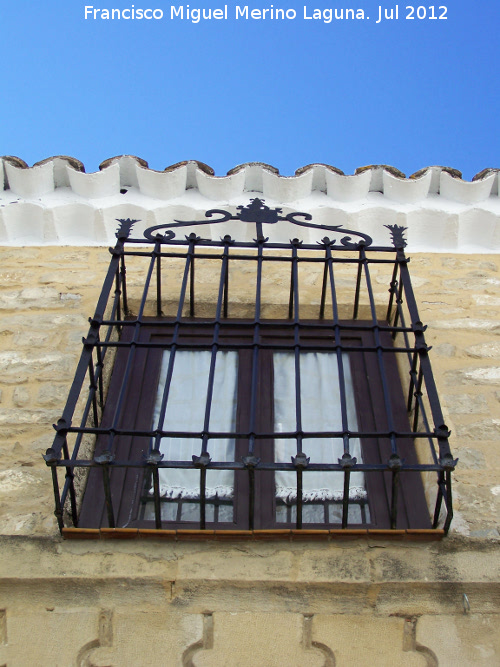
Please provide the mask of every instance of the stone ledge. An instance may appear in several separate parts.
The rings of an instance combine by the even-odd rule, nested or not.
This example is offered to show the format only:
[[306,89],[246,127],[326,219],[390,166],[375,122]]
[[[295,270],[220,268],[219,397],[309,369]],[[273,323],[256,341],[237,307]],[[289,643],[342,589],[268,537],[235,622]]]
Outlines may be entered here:
[[32,578],[23,580],[2,579],[2,601],[7,607],[17,604],[40,607],[57,600],[58,607],[70,607],[73,611],[95,605],[104,600],[108,606],[127,609],[145,605],[148,609],[165,608],[166,604],[183,613],[202,613],[208,608],[215,612],[225,611],[266,613],[271,612],[346,614],[359,614],[381,616],[409,616],[449,614],[464,617],[463,594],[467,596],[474,614],[493,614],[500,618],[500,584],[475,583],[397,582],[376,583],[356,582],[295,582],[277,579],[273,581],[247,580],[242,572],[240,580],[197,580],[151,577],[134,574],[123,577],[95,577],[75,578],[62,576],[45,579]]
[[66,539],[135,539],[139,538],[163,540],[226,540],[230,541],[249,540],[320,540],[324,541],[360,538],[399,540],[440,540],[445,536],[444,529],[408,529],[404,530],[366,529],[332,529],[328,530],[314,529],[301,529],[237,530],[212,530],[180,529],[176,530],[121,528],[106,528],[96,529],[63,527],[62,535]]
[[498,544],[492,540],[451,537],[445,540],[429,542],[397,541],[364,537],[345,541],[296,541],[235,539],[231,541],[201,540],[115,539],[67,540],[57,537],[0,536],[0,578],[18,581],[64,579],[116,580],[128,577],[139,580],[182,580],[201,583],[207,580],[220,581],[266,581],[270,584],[278,581],[381,585],[393,582],[415,585],[447,585],[453,583],[468,585],[498,585]]

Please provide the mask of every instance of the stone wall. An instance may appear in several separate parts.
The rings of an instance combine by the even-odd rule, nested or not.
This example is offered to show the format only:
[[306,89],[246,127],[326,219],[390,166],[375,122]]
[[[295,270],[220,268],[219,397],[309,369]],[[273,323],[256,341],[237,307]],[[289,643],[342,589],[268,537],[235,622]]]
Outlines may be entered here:
[[[78,541],[60,539],[54,517],[50,474],[41,456],[53,439],[52,425],[60,416],[99,291],[110,256],[103,248],[0,248],[0,531],[3,555],[0,564],[0,665],[267,665],[500,665],[498,556],[500,488],[500,258],[492,255],[412,255],[410,269],[428,344],[432,345],[431,359],[455,455],[461,460],[454,475],[455,515],[450,535],[441,542],[415,543],[360,538],[347,542],[310,543],[250,542],[162,542],[154,539]],[[268,296],[270,313],[278,314],[288,301],[288,287],[278,274]],[[387,276],[373,272],[375,290],[381,294],[386,291]],[[321,276],[311,271],[304,281],[316,295]],[[210,309],[216,287],[206,275],[206,307]]]

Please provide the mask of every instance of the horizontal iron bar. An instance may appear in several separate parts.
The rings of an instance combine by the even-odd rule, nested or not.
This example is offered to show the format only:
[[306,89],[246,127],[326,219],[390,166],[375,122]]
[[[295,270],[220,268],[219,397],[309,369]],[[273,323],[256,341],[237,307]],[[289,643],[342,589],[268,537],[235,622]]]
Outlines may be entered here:
[[[114,461],[107,466],[111,468],[123,468],[150,469],[154,467],[165,469],[187,469],[200,470],[190,461],[162,461],[153,465],[145,461]],[[80,468],[102,468],[102,464],[97,463],[93,460],[83,460],[71,461],[67,458],[57,462],[57,467]],[[285,463],[259,462],[254,470],[289,471],[296,471],[295,465],[291,463]],[[437,464],[406,464],[402,463],[399,471],[444,471],[444,466]],[[248,470],[243,462],[211,462],[205,468],[212,470]],[[342,473],[346,472],[341,464],[316,463],[311,463],[302,471],[329,471]],[[377,472],[391,470],[389,464],[363,464],[354,464],[350,471]]]
[[[408,351],[413,352],[417,352],[418,348],[390,347],[382,345],[378,346],[364,346],[336,345],[325,339],[325,343],[328,343],[328,347],[317,343],[313,344],[309,344],[305,342],[279,343],[253,343],[255,342],[242,343],[218,342],[217,347],[221,350],[232,350],[255,349],[253,348],[287,351],[298,349],[306,351],[333,352],[338,350],[348,352],[360,353],[381,351],[393,354],[406,354]],[[136,342],[132,345],[128,342],[117,342],[99,343],[99,347],[124,348],[129,348],[133,347],[151,349],[163,349],[167,350],[174,346],[178,349],[184,349],[193,350],[197,349],[208,350],[213,346],[212,342],[204,342],[198,343],[186,341],[187,342],[156,342],[150,341]]]
[[[209,319],[202,321],[187,318],[169,319],[165,318],[161,320],[148,319],[106,320],[102,322],[102,326],[115,326],[130,327],[139,324],[143,326],[153,326],[161,328],[172,327],[176,325],[187,328],[194,326],[204,328],[213,328],[217,323],[225,328],[248,329],[257,324],[265,329],[278,327],[288,329],[292,329],[297,325],[291,320],[279,322],[275,320],[242,320],[238,321],[221,319],[219,320]],[[327,320],[312,322],[301,320],[300,329],[306,333],[308,329],[315,330],[333,331],[337,326],[340,331],[372,332],[374,330],[396,334],[401,333],[415,333],[415,329],[408,327],[397,327],[381,324],[350,324],[342,323],[334,324]]]
[[124,436],[147,437],[154,438],[157,434],[161,437],[167,437],[201,439],[205,437],[209,439],[248,439],[252,438],[263,439],[295,439],[299,437],[307,439],[335,438],[340,439],[345,436],[352,439],[363,438],[428,438],[437,438],[436,433],[427,431],[414,432],[410,431],[330,431],[314,432],[310,431],[294,432],[267,432],[263,433],[255,432],[207,432],[195,431],[143,430],[123,429],[117,428],[111,429],[92,427],[84,427],[72,426],[66,429],[66,433],[85,433],[95,435],[111,435],[115,437]]
[[[260,245],[263,245],[264,249],[281,249],[290,250],[294,247],[289,243],[285,243],[267,242],[263,244],[238,241],[234,241],[229,244],[229,248],[240,248],[257,250]],[[226,244],[222,241],[214,241],[200,238],[196,242],[196,247],[209,247],[224,248]],[[366,248],[366,252],[378,252],[396,254],[397,250],[392,246],[371,246]],[[189,246],[190,239],[173,239],[161,242],[162,247],[169,246]],[[319,243],[311,244],[301,243],[298,250],[324,250],[324,245]],[[337,244],[329,246],[332,251],[352,252],[357,249],[356,244],[352,247]],[[149,246],[155,243],[146,239],[128,238],[125,243],[139,244]],[[143,255],[150,253],[147,251],[141,252],[125,251],[125,254],[130,254]]]

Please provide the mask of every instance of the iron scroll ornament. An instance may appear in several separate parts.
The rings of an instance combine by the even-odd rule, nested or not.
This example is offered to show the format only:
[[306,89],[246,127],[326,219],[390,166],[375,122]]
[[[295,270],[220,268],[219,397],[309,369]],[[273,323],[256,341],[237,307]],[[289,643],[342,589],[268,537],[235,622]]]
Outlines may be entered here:
[[[368,248],[372,243],[372,238],[368,235],[361,232],[346,229],[342,229],[342,225],[324,225],[311,223],[312,217],[309,213],[295,212],[282,216],[282,208],[276,208],[272,209],[264,204],[265,199],[253,198],[247,206],[237,206],[238,213],[234,215],[227,211],[220,209],[213,209],[206,212],[205,216],[209,220],[182,221],[176,220],[172,223],[157,225],[145,230],[144,237],[152,242],[167,243],[175,239],[174,229],[185,227],[223,223],[232,220],[238,220],[242,222],[256,224],[256,234],[255,243],[262,244],[269,240],[263,233],[263,224],[275,224],[280,221],[288,222],[301,227],[348,234],[339,240],[344,247],[351,249],[357,249],[361,244]],[[352,241],[352,236],[357,236],[361,239],[356,243]],[[160,230],[165,230],[163,236],[159,235]],[[216,215],[222,216],[215,219],[209,219]],[[329,244],[334,244],[336,240],[329,240]]]

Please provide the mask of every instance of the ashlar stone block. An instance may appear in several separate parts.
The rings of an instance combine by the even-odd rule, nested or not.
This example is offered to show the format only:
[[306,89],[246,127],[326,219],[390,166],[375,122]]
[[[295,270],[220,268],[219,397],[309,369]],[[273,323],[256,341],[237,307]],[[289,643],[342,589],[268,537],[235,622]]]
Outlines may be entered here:
[[189,657],[191,662],[184,661],[184,665],[190,664],[194,667],[253,667],[257,665],[265,665],[269,667],[279,667],[285,665],[289,667],[322,667],[326,665],[333,667],[335,663],[331,652],[327,646],[320,646],[310,638],[310,618],[301,614],[283,613],[215,613],[205,619],[206,628],[204,641],[194,646],[194,650]]
[[423,667],[438,665],[429,661],[423,646],[417,647],[411,639],[413,628],[409,631],[406,625],[415,621],[401,617],[377,617],[361,615],[330,615],[320,614],[313,617],[313,638],[320,643],[326,643],[334,654],[336,667],[360,665],[368,665],[372,667]]
[[452,616],[425,616],[419,619],[416,631],[417,640],[429,646],[436,656],[441,667],[497,667],[500,663],[500,615],[496,614],[487,615],[479,614],[474,614],[474,600],[471,596],[469,600],[471,612]]

